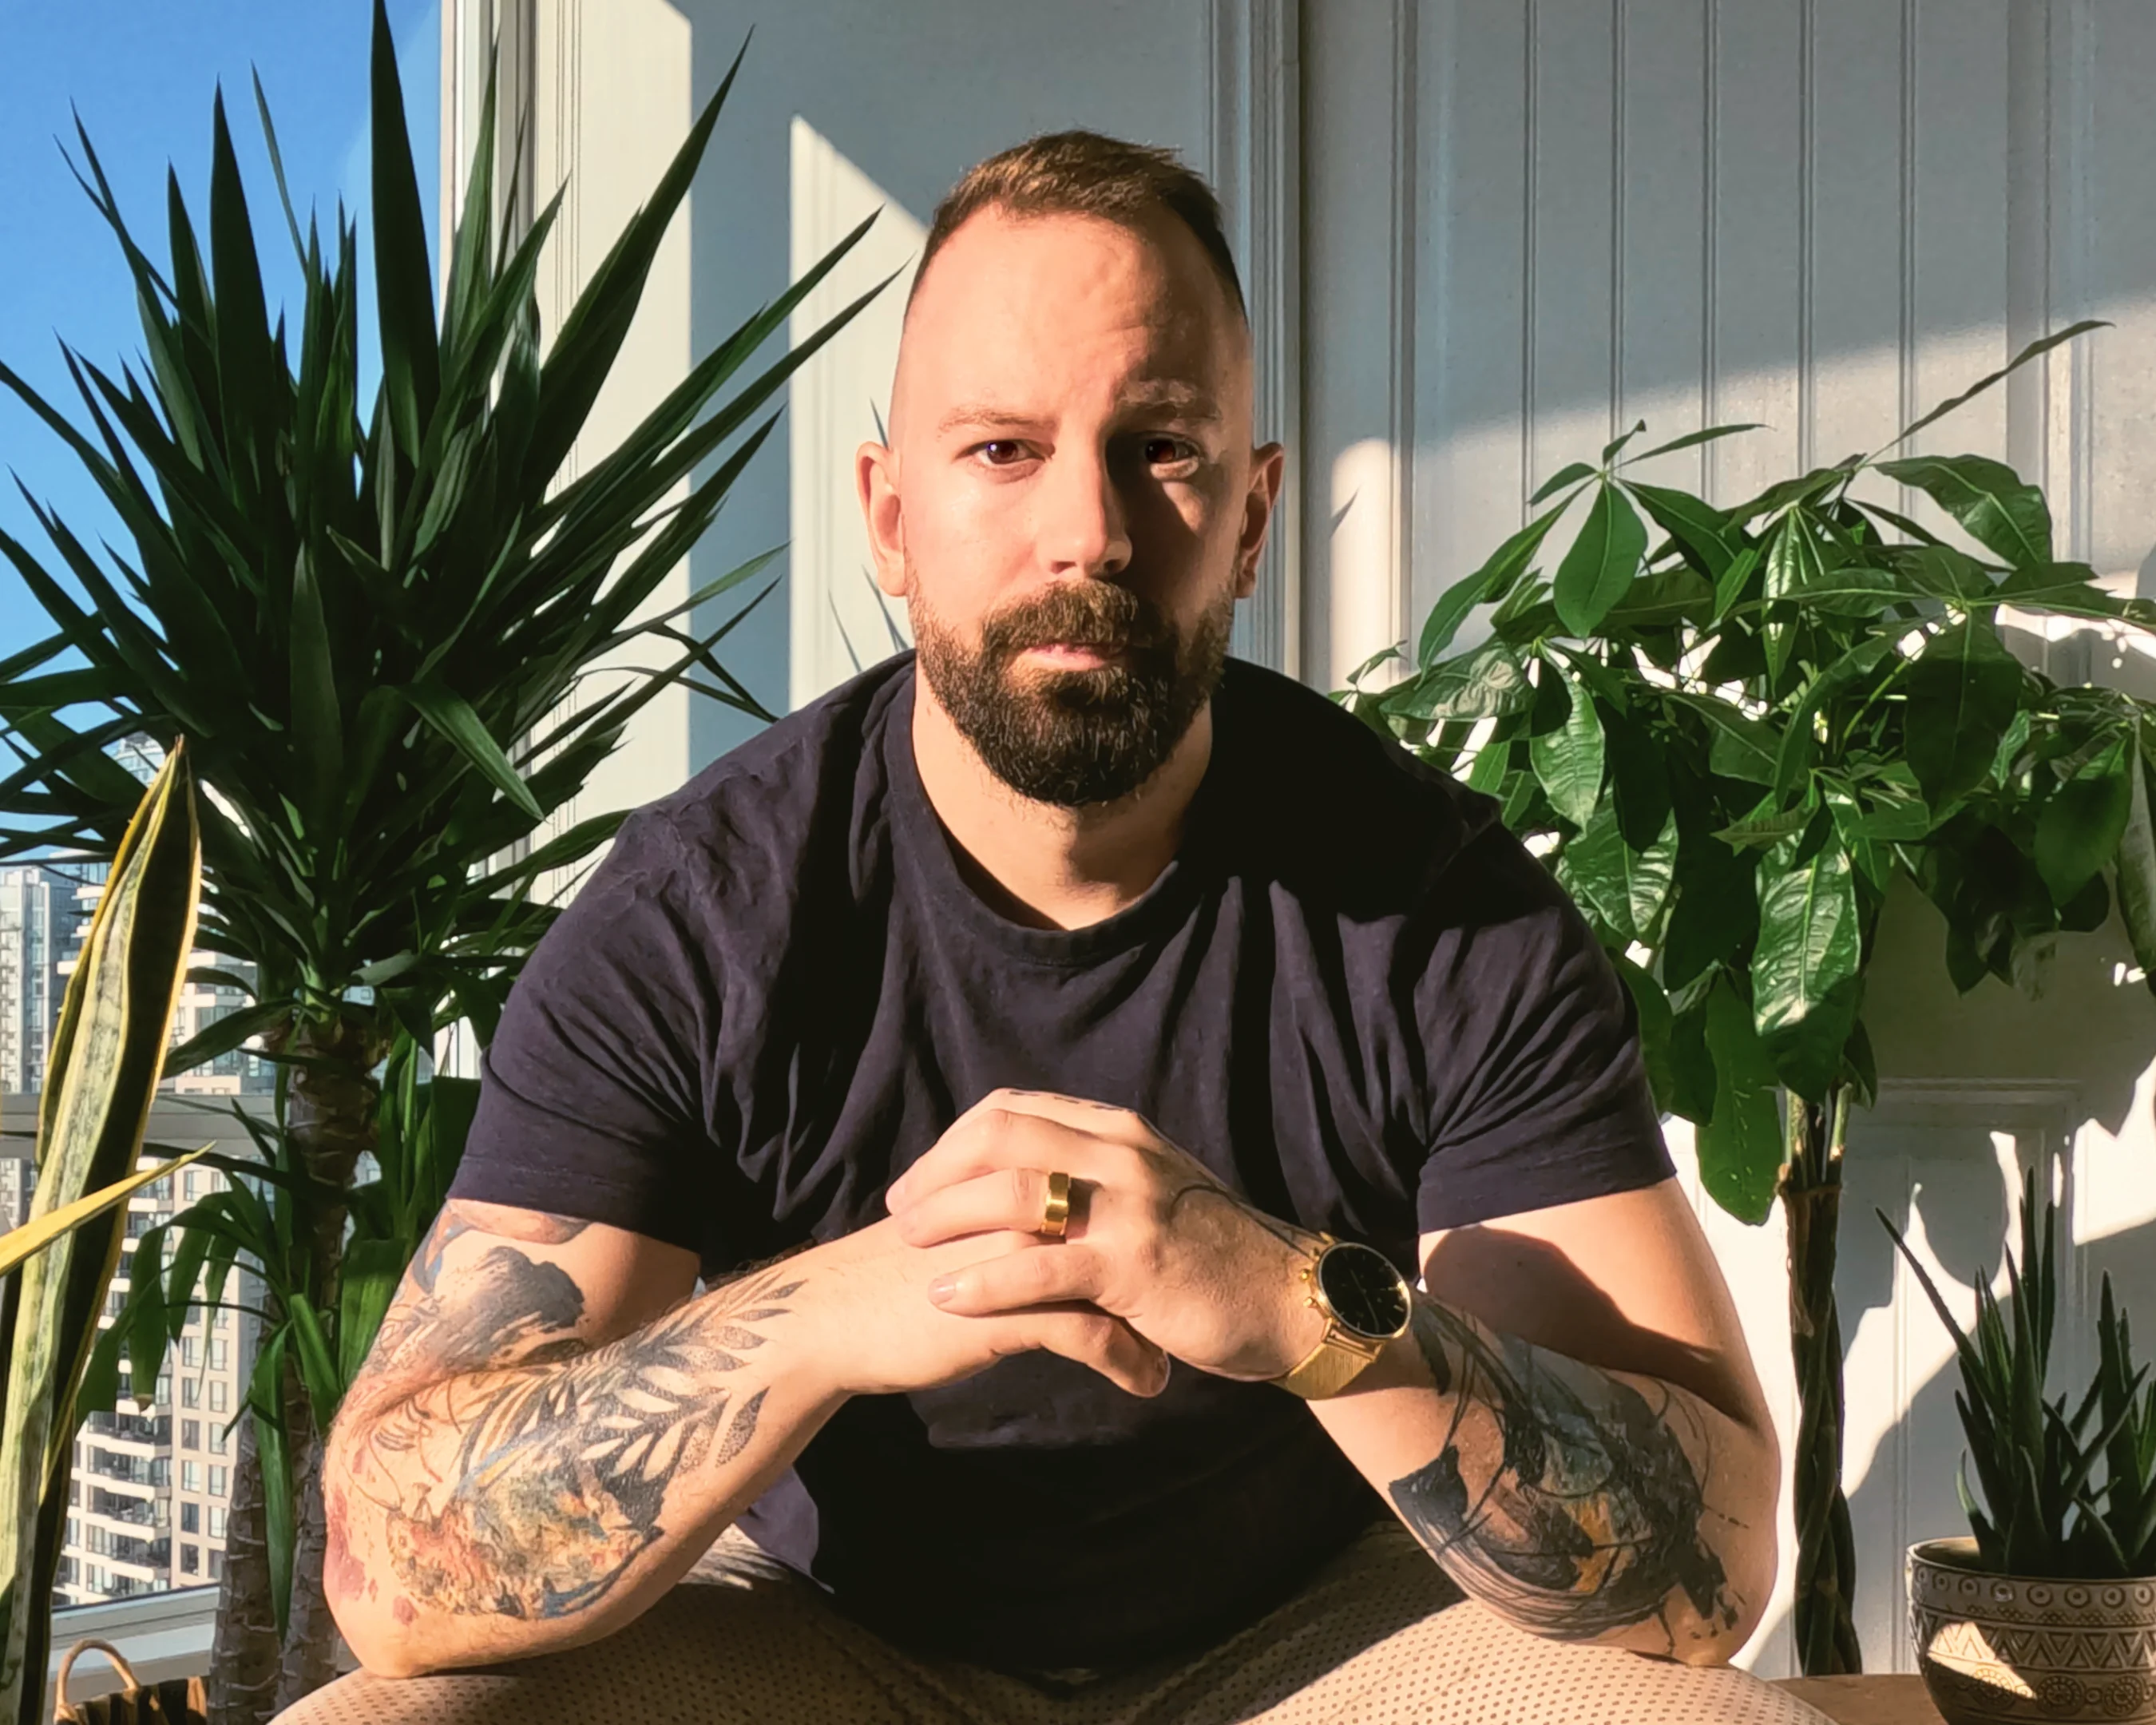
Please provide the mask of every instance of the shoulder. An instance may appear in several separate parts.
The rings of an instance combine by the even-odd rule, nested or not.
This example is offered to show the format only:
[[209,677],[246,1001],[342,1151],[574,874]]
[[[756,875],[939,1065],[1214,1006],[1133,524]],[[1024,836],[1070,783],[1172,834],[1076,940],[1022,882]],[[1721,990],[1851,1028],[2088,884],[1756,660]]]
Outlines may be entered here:
[[1379,734],[1330,698],[1285,675],[1249,663],[1231,660],[1215,700],[1216,737],[1229,752],[1238,847],[1298,880],[1396,901],[1402,911],[1430,896],[1449,876],[1454,887],[1471,878],[1493,889],[1507,881],[1531,894],[1562,891],[1503,825],[1497,801],[1414,756],[1394,739]]
[[909,653],[886,660],[783,717],[697,773],[680,788],[634,810],[617,843],[627,845],[634,862],[737,883],[765,886],[798,880],[813,857],[842,858],[879,815],[883,788],[882,733],[911,670]]

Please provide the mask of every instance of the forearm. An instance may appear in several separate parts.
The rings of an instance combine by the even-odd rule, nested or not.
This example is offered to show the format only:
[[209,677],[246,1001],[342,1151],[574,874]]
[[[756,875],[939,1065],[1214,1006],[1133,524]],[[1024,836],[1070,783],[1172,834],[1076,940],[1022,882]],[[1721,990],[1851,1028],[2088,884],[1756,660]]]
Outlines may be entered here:
[[1418,1293],[1412,1328],[1340,1396],[1312,1404],[1318,1419],[1424,1545],[1469,1595],[1527,1631],[1555,1639],[1603,1643],[1700,1664],[1725,1661],[1742,1645],[1759,1618],[1774,1568],[1778,1461],[1771,1433],[1661,1378],[1601,1369],[1505,1335]]
[[792,1264],[706,1292],[628,1336],[593,1349],[565,1340],[511,1365],[411,1385],[393,1371],[357,1384],[332,1430],[326,1461],[329,1596],[339,1625],[362,1664],[397,1676],[552,1651],[603,1636],[634,1616],[682,1574],[810,1439],[841,1400],[806,1362],[800,1330],[788,1325],[803,1274]]

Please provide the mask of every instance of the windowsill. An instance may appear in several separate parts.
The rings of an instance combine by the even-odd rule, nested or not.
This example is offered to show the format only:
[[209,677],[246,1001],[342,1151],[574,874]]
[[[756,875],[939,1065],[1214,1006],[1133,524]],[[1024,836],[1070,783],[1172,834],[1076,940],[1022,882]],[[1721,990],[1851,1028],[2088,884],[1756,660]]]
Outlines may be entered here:
[[[54,1611],[47,1680],[49,1694],[64,1652],[79,1640],[93,1639],[111,1642],[127,1661],[139,1682],[148,1684],[208,1671],[218,1590],[213,1584],[94,1604],[60,1606]],[[79,1701],[119,1688],[121,1681],[108,1660],[93,1649],[78,1661],[69,1685],[69,1697]],[[44,1716],[52,1713],[49,1699]]]

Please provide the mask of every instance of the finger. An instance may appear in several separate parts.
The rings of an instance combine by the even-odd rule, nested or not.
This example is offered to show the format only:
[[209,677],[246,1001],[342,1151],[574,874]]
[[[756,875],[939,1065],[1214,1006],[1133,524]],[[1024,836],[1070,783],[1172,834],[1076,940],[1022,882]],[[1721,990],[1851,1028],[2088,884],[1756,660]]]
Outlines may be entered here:
[[1167,1385],[1171,1363],[1164,1351],[1132,1330],[1127,1323],[1090,1306],[1057,1306],[985,1320],[1003,1330],[998,1344],[1013,1353],[1038,1349],[1050,1352],[1094,1369],[1132,1394],[1147,1398],[1158,1394]]
[[[993,1170],[913,1197],[896,1214],[901,1238],[911,1245],[923,1247],[993,1230],[1008,1230],[1041,1235],[1049,1204],[1049,1171],[1036,1168],[1020,1167]],[[1068,1219],[1060,1238],[1083,1237],[1096,1188],[1089,1180],[1070,1181]]]
[[928,1297],[946,1312],[964,1316],[983,1316],[1063,1301],[1097,1301],[1104,1289],[1106,1263],[1097,1249],[1079,1245],[1065,1245],[1051,1249],[1038,1241],[1024,1248],[977,1261],[942,1273],[931,1281]]
[[996,1171],[1019,1167],[1058,1169],[1100,1180],[1115,1149],[1090,1133],[1047,1117],[1002,1108],[976,1107],[950,1129],[886,1190],[886,1204],[895,1214],[932,1192]]

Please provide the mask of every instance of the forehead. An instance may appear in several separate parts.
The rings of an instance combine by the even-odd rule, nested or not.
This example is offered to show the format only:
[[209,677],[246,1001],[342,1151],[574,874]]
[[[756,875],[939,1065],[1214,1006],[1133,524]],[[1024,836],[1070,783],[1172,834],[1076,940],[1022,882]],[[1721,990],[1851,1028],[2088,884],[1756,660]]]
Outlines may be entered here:
[[1088,216],[1015,216],[993,208],[968,218],[939,249],[916,293],[901,336],[901,388],[919,407],[1015,388],[1183,382],[1224,400],[1247,371],[1247,339],[1227,290],[1194,234],[1166,211],[1126,222]]

